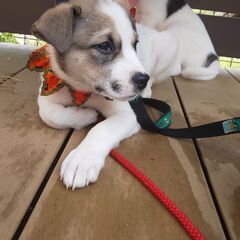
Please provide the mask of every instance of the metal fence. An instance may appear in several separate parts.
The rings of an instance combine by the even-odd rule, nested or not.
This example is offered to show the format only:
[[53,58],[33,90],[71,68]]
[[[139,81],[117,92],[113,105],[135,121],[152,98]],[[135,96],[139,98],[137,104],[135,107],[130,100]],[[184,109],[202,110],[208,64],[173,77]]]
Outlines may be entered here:
[[[15,38],[17,43],[19,44],[37,46],[41,46],[45,44],[46,43],[42,41],[31,35],[19,34],[13,34],[14,38]],[[194,12],[200,15],[209,15],[216,16],[229,17],[240,18],[240,14],[228,13],[215,11],[211,11],[199,9],[193,9]],[[239,68],[240,68],[240,59],[238,58],[234,58],[222,56],[220,56],[220,62],[222,66],[222,67]]]

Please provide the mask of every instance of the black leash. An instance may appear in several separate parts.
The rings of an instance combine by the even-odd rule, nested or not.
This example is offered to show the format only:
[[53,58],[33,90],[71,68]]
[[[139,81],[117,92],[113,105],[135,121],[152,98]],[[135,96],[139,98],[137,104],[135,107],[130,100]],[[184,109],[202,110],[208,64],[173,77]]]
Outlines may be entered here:
[[[178,138],[207,138],[211,137],[227,135],[236,133],[240,133],[240,117],[225,120],[211,123],[194,127],[188,128],[174,129],[168,128],[172,122],[172,114],[171,107],[165,102],[159,100],[148,98],[143,98],[139,96],[138,97],[129,102],[136,115],[138,121],[142,128],[149,131],[168,136]],[[157,110],[162,114],[159,120],[155,122],[151,119],[145,107],[145,104]]]

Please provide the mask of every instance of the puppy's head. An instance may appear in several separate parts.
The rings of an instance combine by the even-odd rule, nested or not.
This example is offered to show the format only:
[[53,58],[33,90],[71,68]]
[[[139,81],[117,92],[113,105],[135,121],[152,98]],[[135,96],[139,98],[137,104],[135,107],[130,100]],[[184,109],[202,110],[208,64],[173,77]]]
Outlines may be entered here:
[[126,10],[112,0],[77,0],[73,3],[69,3],[61,4],[43,14],[39,20],[33,25],[32,30],[33,34],[50,44],[50,52],[52,67],[56,74],[63,79],[76,90],[82,90],[94,92],[101,94],[112,99],[127,100],[140,93],[146,86],[149,77],[145,72],[136,54],[136,46],[138,39],[134,22]]

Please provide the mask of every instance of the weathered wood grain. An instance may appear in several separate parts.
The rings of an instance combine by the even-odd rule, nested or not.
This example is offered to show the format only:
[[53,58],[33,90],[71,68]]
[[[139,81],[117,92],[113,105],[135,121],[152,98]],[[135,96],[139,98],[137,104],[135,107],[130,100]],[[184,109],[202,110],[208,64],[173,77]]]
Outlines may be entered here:
[[31,46],[26,46],[14,44],[4,43],[0,43],[0,84],[5,78],[10,76],[18,71],[24,67],[25,67],[29,54],[36,48]]
[[[75,132],[66,149],[35,209],[20,239],[38,239],[59,240],[78,239],[91,240],[95,239],[102,240],[110,239],[121,240],[129,239],[138,240],[161,239],[177,240],[188,239],[188,237],[168,212],[125,170],[110,158],[108,158],[104,169],[101,173],[98,182],[90,187],[75,191],[67,190],[60,181],[59,174],[61,162],[67,154],[81,142],[87,131]],[[207,239],[215,240],[225,239],[209,192],[200,167],[198,158],[191,140],[187,141],[172,139],[142,131],[133,137],[121,143],[118,151],[127,157],[150,177],[191,219],[201,230]],[[166,100],[174,106],[175,112],[175,126],[186,126],[183,116],[171,79],[155,87],[153,96]]]
[[1,239],[10,239],[13,235],[27,209],[44,177],[48,169],[65,138],[68,131],[61,131],[48,128],[39,118],[36,99],[40,79],[38,75],[31,73],[26,70],[16,76],[19,81],[8,81],[0,86],[0,134],[1,138],[0,145],[0,181],[1,185],[0,190],[0,225]]
[[227,71],[231,73],[229,74],[232,74],[235,79],[240,82],[240,69],[236,68],[228,68]]
[[[203,159],[207,167],[212,184],[223,215],[232,239],[239,239],[240,233],[239,223],[240,221],[240,207],[239,203],[240,199],[240,134],[208,139],[197,140],[200,147]],[[240,84],[229,74],[223,71],[215,80],[209,81],[193,81],[176,78],[176,83],[178,88],[190,121],[192,125],[197,125],[225,119],[240,116]]]

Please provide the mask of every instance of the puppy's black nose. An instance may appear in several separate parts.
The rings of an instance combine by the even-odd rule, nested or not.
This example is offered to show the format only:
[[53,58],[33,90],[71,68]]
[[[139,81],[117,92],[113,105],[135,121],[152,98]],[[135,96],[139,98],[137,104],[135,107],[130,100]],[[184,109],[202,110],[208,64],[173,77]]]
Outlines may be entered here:
[[147,85],[148,80],[150,79],[149,75],[144,73],[138,72],[134,74],[132,78],[132,79],[134,83],[137,87],[139,90],[143,90]]

